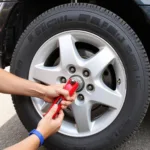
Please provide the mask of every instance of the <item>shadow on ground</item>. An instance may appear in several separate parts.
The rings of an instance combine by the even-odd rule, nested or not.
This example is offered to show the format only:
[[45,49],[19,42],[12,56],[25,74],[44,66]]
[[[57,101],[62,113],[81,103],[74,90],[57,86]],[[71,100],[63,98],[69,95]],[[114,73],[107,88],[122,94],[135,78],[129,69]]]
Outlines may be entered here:
[[[8,147],[22,140],[28,136],[27,130],[24,127],[20,121],[17,115],[15,115],[0,128],[0,150],[2,150],[7,147]],[[40,148],[39,150],[44,150],[44,148]]]
[[[0,128],[0,150],[1,150],[20,141],[28,136],[28,134],[27,132],[21,123],[17,115],[15,115],[6,123]],[[147,115],[144,120],[141,126],[139,131],[129,140],[118,149],[116,150],[149,150],[150,144],[150,110],[149,108]],[[44,148],[39,149],[42,150],[44,150]]]
[[116,150],[150,150],[150,108],[149,108],[146,116],[144,120],[139,129],[139,131],[137,131],[135,135],[134,135],[124,144],[118,149]]

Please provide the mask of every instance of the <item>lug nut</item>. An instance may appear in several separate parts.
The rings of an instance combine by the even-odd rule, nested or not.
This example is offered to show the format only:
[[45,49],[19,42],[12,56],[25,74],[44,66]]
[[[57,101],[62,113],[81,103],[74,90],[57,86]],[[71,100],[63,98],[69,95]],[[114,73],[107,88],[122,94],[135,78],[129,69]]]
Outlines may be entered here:
[[85,77],[89,77],[90,73],[88,70],[84,70],[83,73],[83,74]]
[[72,65],[69,69],[69,70],[71,73],[75,73],[76,72],[76,68],[73,66]]
[[81,94],[79,94],[78,97],[79,100],[83,101],[84,100],[84,96]]
[[90,85],[87,85],[87,90],[89,91],[93,91],[94,90],[94,86],[92,84],[88,84]]
[[65,77],[61,77],[60,80],[61,83],[66,83],[66,78]]
[[117,82],[119,86],[121,83],[121,79],[118,79]]

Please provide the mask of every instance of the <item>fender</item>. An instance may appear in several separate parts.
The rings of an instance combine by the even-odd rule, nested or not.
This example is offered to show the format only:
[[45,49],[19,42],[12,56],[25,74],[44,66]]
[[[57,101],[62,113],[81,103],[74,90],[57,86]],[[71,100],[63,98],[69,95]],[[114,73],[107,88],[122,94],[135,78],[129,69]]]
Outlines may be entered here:
[[7,23],[9,16],[11,12],[11,11],[17,2],[18,1],[8,1],[10,2],[4,1],[6,2],[0,2],[0,68],[4,68],[4,66],[2,62],[3,61],[2,59],[4,47],[3,43],[5,35],[5,27]]
[[146,16],[147,21],[150,23],[150,0],[134,0],[139,6],[143,11]]
[[150,1],[148,0],[133,0],[139,5],[150,5]]

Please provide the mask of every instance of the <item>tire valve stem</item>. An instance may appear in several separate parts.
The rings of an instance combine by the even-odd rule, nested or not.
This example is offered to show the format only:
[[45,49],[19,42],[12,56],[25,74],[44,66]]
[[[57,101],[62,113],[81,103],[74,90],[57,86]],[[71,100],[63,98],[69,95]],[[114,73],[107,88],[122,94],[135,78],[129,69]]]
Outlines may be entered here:
[[121,84],[121,80],[120,77],[117,81],[117,84],[120,85]]

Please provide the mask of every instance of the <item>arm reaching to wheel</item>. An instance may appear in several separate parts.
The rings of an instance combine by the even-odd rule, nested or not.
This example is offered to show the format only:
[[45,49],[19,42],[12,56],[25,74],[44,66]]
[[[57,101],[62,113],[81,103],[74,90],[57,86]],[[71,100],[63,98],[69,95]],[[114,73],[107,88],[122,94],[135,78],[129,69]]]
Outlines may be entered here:
[[[40,133],[38,134],[41,134],[42,138],[45,139],[49,136],[53,134],[58,131],[62,123],[64,116],[64,114],[62,110],[59,112],[58,116],[54,119],[52,118],[56,111],[58,106],[56,105],[54,105],[47,115],[40,121],[37,127],[36,131]],[[19,143],[17,143],[17,144],[5,149],[6,150],[34,150],[38,149],[39,146],[41,141],[40,140],[37,135],[33,134],[31,135],[27,138]]]
[[[57,97],[61,95],[65,97],[66,101],[62,101],[62,108],[64,109],[69,105],[72,103],[75,98],[75,94],[71,97],[70,98],[69,93],[67,90],[63,89],[64,85],[63,84],[59,85],[53,85],[47,86],[23,79],[16,76],[1,69],[0,70],[0,82],[1,80],[0,87],[0,92],[9,94],[22,95],[36,97],[38,97],[42,99],[47,102],[53,102],[53,100]],[[32,131],[30,136],[24,140],[17,144],[6,149],[7,150],[21,150],[19,149],[26,150],[36,150],[39,146],[43,144],[44,140],[44,139],[58,131],[62,123],[63,117],[64,119],[64,114],[62,110],[60,110],[59,114],[53,120],[53,115],[55,114],[58,107],[57,105],[54,105],[50,111],[48,113],[39,123],[37,127],[37,129]]]
[[52,102],[54,98],[59,97],[57,96],[62,95],[65,97],[66,101],[62,101],[62,108],[64,109],[72,103],[76,96],[75,94],[71,97],[70,98],[69,93],[67,90],[63,89],[64,84],[54,85],[44,85],[23,79],[5,71],[2,69],[0,69],[0,82],[1,80],[0,87],[0,92],[8,94],[23,95],[27,96],[36,97],[40,98],[47,102]]

